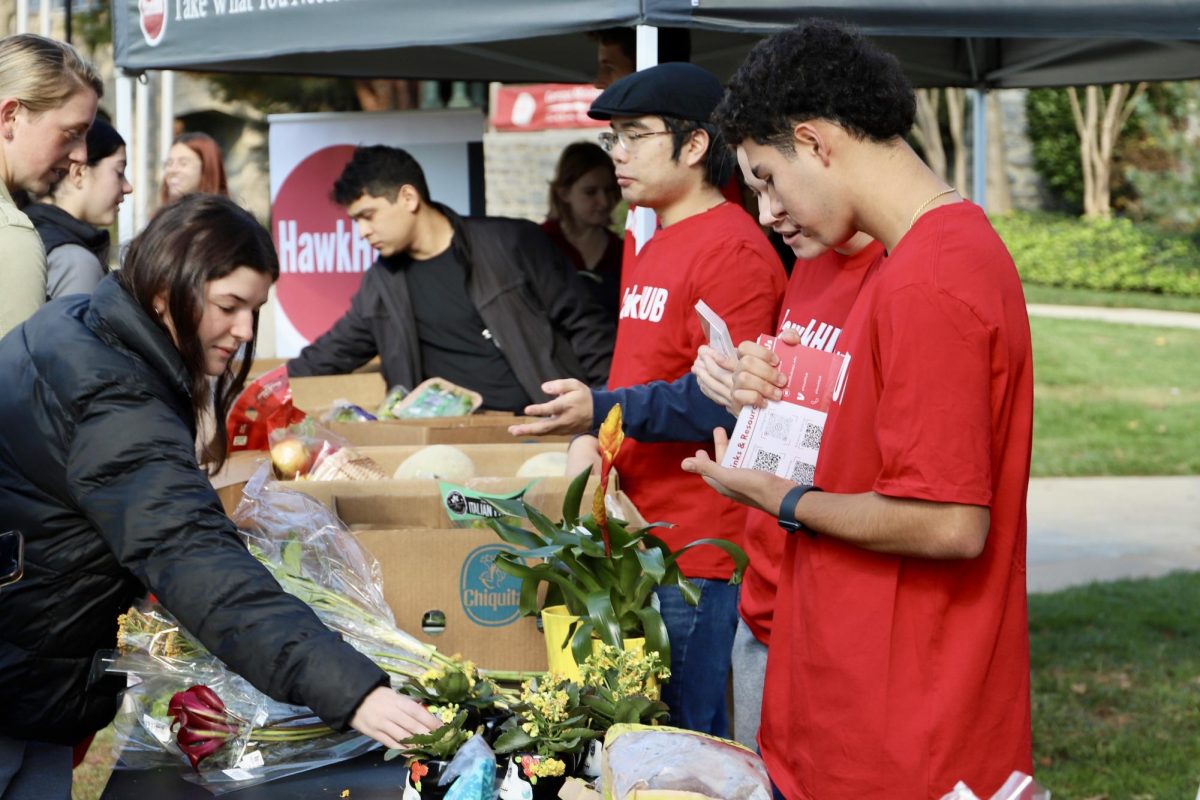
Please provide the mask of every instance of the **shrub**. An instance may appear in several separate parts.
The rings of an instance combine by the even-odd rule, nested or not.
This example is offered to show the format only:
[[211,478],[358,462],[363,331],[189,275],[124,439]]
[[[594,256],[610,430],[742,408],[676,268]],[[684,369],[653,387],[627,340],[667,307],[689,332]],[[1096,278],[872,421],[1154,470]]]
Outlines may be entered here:
[[1091,221],[1062,215],[1014,213],[992,219],[994,226],[1010,250],[1023,281],[1048,286],[1117,291],[1138,291],[1200,297],[1200,243],[1190,236],[1121,218]]

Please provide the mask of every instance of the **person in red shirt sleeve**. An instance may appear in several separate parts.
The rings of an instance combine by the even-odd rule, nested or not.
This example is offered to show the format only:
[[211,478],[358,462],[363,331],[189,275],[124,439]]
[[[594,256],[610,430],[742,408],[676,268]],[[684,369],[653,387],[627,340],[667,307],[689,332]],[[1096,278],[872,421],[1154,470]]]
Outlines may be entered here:
[[[758,44],[735,75],[716,116],[727,139],[744,147],[753,175],[767,183],[775,211],[794,219],[804,234],[827,244],[842,242],[856,228],[881,242],[888,253],[851,307],[838,347],[851,358],[844,388],[827,421],[813,485],[798,485],[766,473],[719,467],[726,437],[715,433],[717,461],[702,451],[683,463],[723,494],[778,517],[787,535],[771,635],[759,743],[772,780],[784,798],[940,798],[962,779],[980,796],[991,796],[1014,770],[1032,773],[1025,561],[1027,492],[1032,430],[1032,357],[1025,301],[1012,259],[979,207],[964,201],[923,163],[904,141],[914,117],[914,95],[896,62],[849,28],[813,19]],[[741,347],[734,399],[744,403],[778,398],[784,381],[770,353],[748,342]]]
[[[781,264],[761,230],[742,208],[726,201],[718,188],[727,181],[734,167],[734,158],[709,120],[722,92],[721,83],[707,71],[689,64],[670,62],[617,80],[592,103],[590,117],[611,120],[611,131],[602,138],[612,157],[622,194],[629,203],[655,211],[660,226],[622,268],[622,299],[609,386],[610,390],[659,380],[672,381],[689,372],[697,349],[705,340],[694,307],[702,299],[724,318],[732,336],[750,340],[772,329],[787,278]],[[690,607],[673,586],[657,594],[671,644],[671,678],[663,693],[674,725],[727,737],[726,689],[730,670],[730,653],[737,622],[738,587],[729,584],[733,562],[716,548],[703,548],[680,557],[680,570],[702,589],[699,605]],[[678,470],[679,461],[696,449],[693,442],[646,443],[627,438],[616,463],[622,487],[647,519],[674,523],[659,534],[674,549],[703,537],[723,537],[740,543],[746,513],[743,507],[709,491],[696,477]]]

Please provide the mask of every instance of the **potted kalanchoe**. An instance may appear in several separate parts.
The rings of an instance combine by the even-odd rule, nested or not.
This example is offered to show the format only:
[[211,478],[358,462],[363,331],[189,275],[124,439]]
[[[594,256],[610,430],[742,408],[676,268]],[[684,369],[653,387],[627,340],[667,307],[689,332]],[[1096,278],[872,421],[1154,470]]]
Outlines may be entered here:
[[447,722],[461,711],[467,712],[466,727],[474,729],[482,725],[485,736],[490,742],[503,719],[511,715],[509,708],[513,700],[511,689],[507,694],[499,689],[492,679],[482,675],[474,663],[456,655],[444,663],[418,675],[407,677],[398,688],[400,692],[427,705],[430,711]]
[[444,722],[442,726],[427,734],[414,735],[402,740],[403,749],[389,749],[384,756],[385,760],[391,760],[399,756],[404,756],[409,769],[408,781],[423,798],[437,798],[442,796],[449,787],[438,786],[441,777],[452,758],[474,733],[467,725],[468,712],[464,710],[453,711],[447,705],[434,713]]
[[581,703],[588,711],[592,727],[603,732],[613,725],[624,723],[657,724],[667,721],[669,708],[660,699],[661,681],[669,677],[670,671],[656,651],[621,650],[602,643],[581,665],[582,685]]
[[557,674],[550,673],[523,683],[519,702],[514,707],[518,723],[504,731],[495,741],[494,750],[499,755],[511,755],[513,764],[519,775],[533,785],[535,796],[555,797],[566,776],[575,772],[582,760],[583,752],[591,740],[604,734],[589,726],[589,711],[581,704],[582,690],[579,685]]
[[[674,551],[652,531],[666,523],[634,527],[609,515],[605,503],[612,467],[623,441],[620,404],[614,405],[600,429],[598,438],[602,462],[598,485],[588,514],[583,513],[584,492],[591,472],[590,467],[573,480],[564,498],[562,522],[556,523],[522,500],[504,504],[504,512],[526,518],[534,530],[527,530],[500,519],[489,522],[500,538],[521,551],[497,554],[496,566],[522,579],[520,610],[523,615],[536,615],[541,611],[539,593],[542,584],[548,584],[546,607],[560,601],[574,618],[566,637],[576,664],[582,664],[593,651],[595,639],[622,651],[627,640],[643,639],[645,649],[657,652],[665,665],[671,663],[667,632],[659,610],[650,603],[655,587],[675,585],[691,605],[698,603],[701,590],[681,573],[677,561],[683,553],[696,547],[715,546],[730,555],[736,567],[730,583],[739,583],[749,560],[742,549],[726,539],[702,538]],[[525,559],[540,559],[539,563],[527,564]]]

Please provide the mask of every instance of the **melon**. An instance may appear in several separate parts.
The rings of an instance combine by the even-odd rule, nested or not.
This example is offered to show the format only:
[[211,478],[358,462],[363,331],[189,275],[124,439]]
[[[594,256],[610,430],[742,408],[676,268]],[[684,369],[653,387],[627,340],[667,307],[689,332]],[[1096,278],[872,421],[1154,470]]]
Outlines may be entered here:
[[526,460],[517,471],[516,476],[525,478],[561,476],[566,475],[567,457],[566,452],[544,452],[533,456]]
[[402,462],[394,473],[394,478],[403,480],[418,479],[431,479],[444,480],[456,483],[462,483],[476,475],[475,466],[471,458],[459,449],[449,445],[436,444],[425,447],[415,452]]

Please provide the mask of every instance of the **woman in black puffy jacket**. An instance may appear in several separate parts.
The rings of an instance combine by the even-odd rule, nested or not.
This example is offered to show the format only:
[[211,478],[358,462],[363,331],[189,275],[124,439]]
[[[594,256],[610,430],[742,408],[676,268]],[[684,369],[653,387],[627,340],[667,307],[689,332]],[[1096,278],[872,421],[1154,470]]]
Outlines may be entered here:
[[[124,681],[90,675],[94,653],[115,647],[117,616],[148,590],[216,655],[261,690],[278,700],[308,706],[334,728],[352,727],[388,745],[439,724],[424,708],[388,689],[386,673],[322,625],[306,604],[286,593],[247,551],[195,456],[196,419],[210,409],[217,420],[215,437],[201,449],[204,465],[215,470],[225,459],[224,414],[246,380],[259,311],[280,268],[268,233],[246,212],[217,195],[191,195],[163,209],[129,247],[124,269],[104,278],[91,296],[75,295],[51,302],[0,342],[0,523],[25,533],[25,577],[0,590],[0,798],[69,798],[72,745],[110,722]],[[244,346],[247,355],[235,375],[232,358]]]

